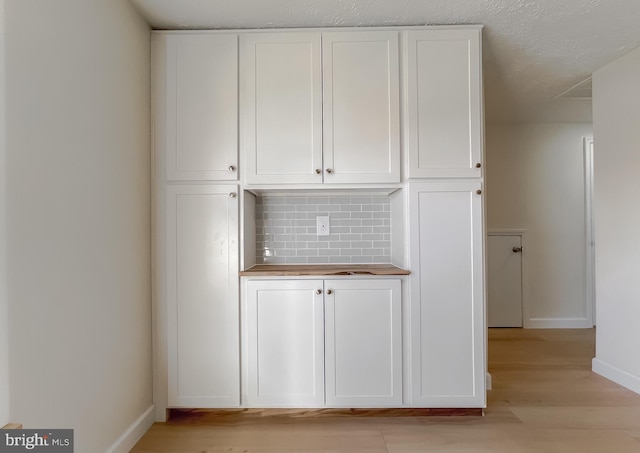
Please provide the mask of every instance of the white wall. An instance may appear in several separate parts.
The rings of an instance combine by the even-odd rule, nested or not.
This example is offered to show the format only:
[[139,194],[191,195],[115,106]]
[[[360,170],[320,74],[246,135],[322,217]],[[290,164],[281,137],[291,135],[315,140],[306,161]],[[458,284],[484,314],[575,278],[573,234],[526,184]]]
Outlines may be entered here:
[[75,428],[76,452],[105,452],[142,415],[152,408],[150,269],[150,127],[149,28],[127,0],[7,0],[6,5],[6,101],[7,253],[10,338],[11,419],[30,428]]
[[0,428],[10,422],[9,391],[9,364],[8,303],[6,287],[6,226],[5,205],[6,192],[5,183],[6,179],[5,148],[5,117],[4,113],[5,107],[4,60],[4,0],[0,0]]
[[640,274],[640,150],[639,134],[640,122],[640,48],[593,73],[594,143],[595,153],[595,206],[596,280],[596,304],[598,319],[598,327],[596,335],[596,357],[592,365],[595,371],[635,391],[640,393],[640,294],[639,278]]
[[591,321],[586,299],[583,138],[592,134],[591,124],[553,123],[541,124],[486,124],[486,161],[487,225],[488,229],[527,229],[527,244],[523,257],[525,261],[525,327],[591,327]]

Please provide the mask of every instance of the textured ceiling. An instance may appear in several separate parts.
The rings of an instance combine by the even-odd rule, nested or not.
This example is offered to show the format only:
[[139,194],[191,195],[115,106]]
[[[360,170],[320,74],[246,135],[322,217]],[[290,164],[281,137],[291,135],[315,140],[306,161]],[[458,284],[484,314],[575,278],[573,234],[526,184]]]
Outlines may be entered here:
[[594,70],[640,46],[640,0],[130,0],[156,29],[207,29],[317,27],[446,24],[485,24],[483,50],[486,112],[489,121],[591,121],[590,101],[582,96],[578,99],[560,95],[590,76]]

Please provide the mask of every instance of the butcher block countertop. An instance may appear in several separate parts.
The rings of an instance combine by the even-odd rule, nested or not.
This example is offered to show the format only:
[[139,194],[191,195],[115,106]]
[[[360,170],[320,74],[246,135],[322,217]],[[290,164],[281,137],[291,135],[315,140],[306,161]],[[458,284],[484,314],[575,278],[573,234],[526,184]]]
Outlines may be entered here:
[[244,271],[239,272],[241,276],[338,276],[361,275],[382,276],[409,275],[410,271],[388,264],[336,264],[314,265],[297,265],[293,264],[287,265],[274,265],[264,264],[262,265],[256,265]]

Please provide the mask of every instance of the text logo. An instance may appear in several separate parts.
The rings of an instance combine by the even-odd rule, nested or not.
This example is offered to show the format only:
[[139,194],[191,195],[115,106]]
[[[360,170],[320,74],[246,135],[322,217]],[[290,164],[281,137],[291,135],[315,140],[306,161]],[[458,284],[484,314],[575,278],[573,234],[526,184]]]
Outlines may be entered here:
[[17,453],[21,452],[42,453],[73,453],[73,429],[18,429],[16,430],[5,430],[1,431],[0,440],[0,453]]

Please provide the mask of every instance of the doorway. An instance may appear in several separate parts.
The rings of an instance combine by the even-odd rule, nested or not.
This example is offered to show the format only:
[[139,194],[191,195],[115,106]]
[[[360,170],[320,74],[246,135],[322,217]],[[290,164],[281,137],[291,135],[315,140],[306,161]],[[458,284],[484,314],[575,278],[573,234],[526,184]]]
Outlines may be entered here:
[[592,137],[585,137],[583,141],[584,145],[584,170],[585,192],[585,227],[586,249],[586,282],[587,312],[587,318],[591,320],[593,325],[596,326],[595,286],[595,244],[593,214],[594,174],[594,145]]

